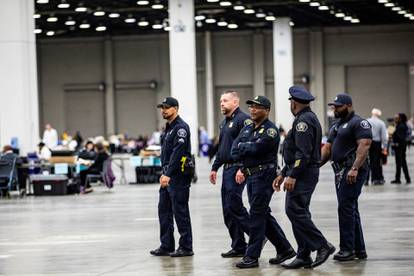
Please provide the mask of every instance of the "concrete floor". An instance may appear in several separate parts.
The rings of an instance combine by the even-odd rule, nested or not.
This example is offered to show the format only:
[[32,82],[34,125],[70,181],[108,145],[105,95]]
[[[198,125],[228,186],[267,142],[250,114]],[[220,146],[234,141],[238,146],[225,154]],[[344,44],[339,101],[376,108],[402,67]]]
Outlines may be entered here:
[[[222,259],[220,253],[229,249],[230,241],[221,215],[220,192],[220,185],[212,186],[207,179],[209,168],[206,160],[202,160],[198,162],[200,168],[199,182],[192,186],[190,204],[192,218],[195,256],[184,258],[154,257],[149,255],[148,251],[159,246],[157,213],[158,185],[117,185],[111,192],[102,187],[96,187],[94,193],[80,196],[74,195],[59,197],[37,197],[31,196],[21,199],[0,200],[0,275],[198,275],[328,275],[332,274],[355,275],[412,275],[414,266],[414,185],[390,185],[395,168],[393,160],[385,167],[386,185],[365,187],[360,200],[360,209],[363,221],[369,260],[346,263],[338,263],[330,259],[324,265],[313,270],[288,271],[280,267],[268,264],[268,259],[275,256],[274,248],[267,242],[260,260],[260,268],[245,270],[236,269],[234,265],[237,259]],[[338,229],[333,174],[328,164],[322,169],[319,185],[314,195],[311,207],[315,223],[334,245],[338,246]],[[289,221],[284,212],[284,193],[279,193],[274,195],[271,205],[274,215],[281,225],[291,242],[295,244]],[[409,167],[414,177],[414,148],[409,155]],[[126,176],[130,182],[134,179],[133,171],[129,168]]]

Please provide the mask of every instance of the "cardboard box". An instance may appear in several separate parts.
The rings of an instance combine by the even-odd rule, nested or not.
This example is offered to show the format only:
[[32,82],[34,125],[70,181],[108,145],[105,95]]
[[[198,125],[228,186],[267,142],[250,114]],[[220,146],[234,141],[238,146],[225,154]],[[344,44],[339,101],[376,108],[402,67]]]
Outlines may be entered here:
[[75,164],[76,160],[76,156],[52,156],[49,160],[49,161],[51,164],[60,163]]

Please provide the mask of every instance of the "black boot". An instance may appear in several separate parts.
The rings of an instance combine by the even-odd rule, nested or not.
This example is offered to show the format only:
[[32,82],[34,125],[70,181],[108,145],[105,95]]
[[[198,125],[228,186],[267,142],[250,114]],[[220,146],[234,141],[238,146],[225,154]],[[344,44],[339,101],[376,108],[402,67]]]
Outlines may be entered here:
[[245,249],[244,251],[239,251],[232,249],[227,252],[223,253],[221,253],[221,257],[226,258],[243,257],[245,253]]
[[341,262],[354,260],[356,257],[353,251],[341,250],[339,252],[334,255],[333,259]]
[[316,267],[322,264],[327,260],[329,256],[335,252],[335,247],[331,244],[328,241],[327,244],[323,246],[319,249],[317,251],[317,255],[315,260],[312,264],[312,267]]
[[258,260],[257,258],[253,258],[248,256],[244,256],[241,261],[236,264],[236,267],[243,269],[246,268],[251,268],[258,267],[259,265]]
[[359,251],[355,251],[355,254],[356,258],[361,260],[362,259],[367,259],[368,255],[367,257],[367,254],[365,250],[361,250]]
[[188,250],[180,247],[179,249],[178,247],[178,249],[171,253],[170,254],[171,257],[182,257],[193,256],[194,254],[195,253],[191,250]]
[[150,251],[150,254],[156,256],[170,256],[171,251],[166,250],[160,247],[156,249]]
[[269,259],[269,263],[272,264],[280,264],[287,260],[292,258],[296,256],[296,253],[292,247],[284,252],[279,254],[274,258]]
[[311,268],[312,263],[312,259],[311,257],[303,258],[304,259],[296,257],[291,263],[287,264],[282,264],[282,268],[283,267],[287,269],[294,269],[307,268]]

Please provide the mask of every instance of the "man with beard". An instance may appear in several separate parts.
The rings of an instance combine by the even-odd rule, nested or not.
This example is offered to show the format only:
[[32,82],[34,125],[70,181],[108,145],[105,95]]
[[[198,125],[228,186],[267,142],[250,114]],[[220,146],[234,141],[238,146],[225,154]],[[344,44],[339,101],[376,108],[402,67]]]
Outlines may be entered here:
[[216,184],[217,172],[219,168],[223,165],[223,173],[221,193],[224,222],[228,230],[232,240],[231,249],[227,252],[221,254],[222,258],[242,257],[246,250],[246,243],[243,229],[248,230],[248,224],[249,216],[246,209],[243,205],[242,195],[245,183],[237,184],[235,180],[237,174],[241,179],[244,177],[240,170],[242,163],[235,162],[230,153],[232,144],[239,134],[243,127],[252,123],[247,114],[240,110],[239,105],[239,97],[236,91],[229,90],[224,92],[221,96],[220,101],[221,111],[225,118],[220,125],[219,148],[210,173],[210,182],[214,185]]
[[338,204],[338,212],[340,236],[340,251],[334,255],[334,260],[341,261],[350,261],[356,258],[361,259],[367,258],[360,216],[358,208],[358,198],[368,174],[369,167],[366,160],[372,140],[372,133],[371,126],[368,121],[355,114],[353,109],[351,96],[345,94],[338,94],[334,101],[328,105],[334,107],[335,117],[339,119],[331,127],[327,143],[322,147],[321,167],[330,159],[335,173],[335,182]]
[[271,213],[269,206],[273,193],[272,183],[276,176],[277,172],[277,156],[280,138],[275,125],[268,118],[270,111],[271,103],[265,96],[258,96],[246,102],[249,106],[250,114],[253,123],[244,127],[233,143],[231,151],[232,158],[236,161],[242,162],[243,166],[243,176],[236,175],[236,182],[240,184],[246,179],[247,188],[250,207],[249,236],[249,241],[246,252],[242,260],[235,265],[240,268],[250,268],[259,266],[258,259],[260,256],[265,236],[276,248],[277,254],[274,263],[281,263],[286,260],[295,256],[295,252],[287,239],[283,231]]
[[[330,255],[334,253],[335,247],[328,242],[311,220],[311,214],[309,209],[311,198],[319,179],[320,153],[322,130],[318,119],[311,109],[309,103],[315,99],[308,91],[300,87],[294,86],[289,89],[290,96],[290,109],[295,118],[293,122],[292,128],[288,133],[283,146],[283,157],[286,165],[284,167],[281,174],[274,180],[273,186],[276,191],[280,191],[280,187],[284,181],[284,189],[286,192],[286,213],[291,222],[294,235],[298,245],[297,255],[296,259],[289,264],[283,264],[282,266],[288,269],[298,269],[303,267],[307,268],[319,266],[327,260]],[[317,257],[312,263],[311,252],[317,250]]]
[[[167,97],[156,107],[161,109],[162,116],[167,122],[165,130],[161,138],[161,152],[162,174],[160,178],[160,183],[158,213],[160,226],[160,239],[161,243],[160,247],[149,252],[155,256],[162,256],[181,257],[193,255],[192,240],[192,230],[188,203],[191,178],[189,163],[191,159],[191,144],[189,127],[178,114],[179,103],[174,97]],[[174,223],[173,218],[175,219],[180,236],[179,247],[175,251],[174,230]]]

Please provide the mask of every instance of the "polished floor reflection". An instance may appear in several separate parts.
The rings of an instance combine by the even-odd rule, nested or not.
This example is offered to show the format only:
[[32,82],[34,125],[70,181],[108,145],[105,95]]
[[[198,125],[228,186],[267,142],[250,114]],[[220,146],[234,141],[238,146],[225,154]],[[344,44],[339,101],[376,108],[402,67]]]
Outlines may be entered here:
[[[273,248],[268,242],[263,251],[259,268],[246,270],[237,269],[234,265],[237,259],[222,259],[220,253],[228,250],[230,242],[222,219],[220,197],[220,184],[213,186],[207,180],[209,166],[205,159],[198,162],[200,169],[199,182],[192,187],[190,200],[193,229],[195,256],[184,258],[156,257],[150,256],[148,252],[159,245],[157,213],[158,185],[117,185],[111,192],[102,187],[97,187],[92,194],[80,196],[48,197],[28,197],[21,199],[0,200],[0,275],[198,275],[328,275],[332,274],[353,275],[411,275],[414,268],[414,185],[390,185],[395,167],[392,159],[385,169],[387,183],[383,186],[365,186],[360,201],[360,208],[367,246],[369,260],[344,263],[338,263],[330,259],[322,266],[312,270],[288,271],[278,266],[269,265],[268,260],[276,254]],[[314,196],[311,208],[315,223],[332,243],[337,247],[339,239],[336,206],[336,199],[333,182],[333,173],[327,164],[322,170],[319,184]],[[290,224],[284,212],[284,193],[276,193],[273,198],[271,205],[275,217],[280,223],[291,242],[295,244]],[[409,168],[414,176],[414,148],[409,155]],[[133,172],[129,167],[127,174],[128,181],[132,181],[134,177]]]

